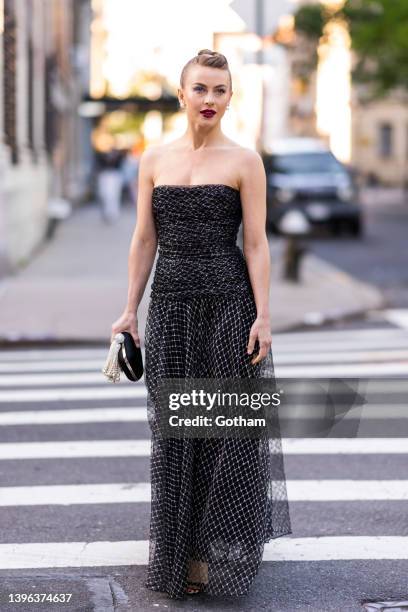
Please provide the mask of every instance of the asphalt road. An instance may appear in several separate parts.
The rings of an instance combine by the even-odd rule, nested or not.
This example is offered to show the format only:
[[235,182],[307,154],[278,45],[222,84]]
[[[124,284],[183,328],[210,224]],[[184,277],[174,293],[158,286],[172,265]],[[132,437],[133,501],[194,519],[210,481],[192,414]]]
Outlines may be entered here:
[[[267,544],[262,565],[250,594],[240,600],[202,597],[177,603],[143,588],[149,524],[149,430],[144,415],[145,405],[144,384],[121,383],[117,386],[109,385],[99,371],[105,357],[105,348],[67,348],[2,352],[0,356],[0,576],[0,610],[83,611],[211,610],[338,611],[360,610],[364,600],[408,599],[408,482],[407,478],[408,434],[407,394],[408,380],[408,332],[380,318],[340,329],[274,335],[273,343],[276,377],[297,378],[300,370],[309,377],[343,379],[351,376],[360,383],[366,403],[336,418],[325,413],[324,429],[319,428],[319,414],[302,404],[282,420],[286,472],[293,534]],[[10,593],[72,593],[69,603],[10,603]]]
[[408,304],[408,280],[407,247],[406,243],[408,223],[408,195],[406,202],[399,191],[375,189],[366,189],[361,192],[364,223],[364,234],[361,239],[356,239],[344,234],[338,237],[324,235],[310,242],[312,252],[359,279],[373,284],[382,290],[389,301],[390,308],[406,308]]

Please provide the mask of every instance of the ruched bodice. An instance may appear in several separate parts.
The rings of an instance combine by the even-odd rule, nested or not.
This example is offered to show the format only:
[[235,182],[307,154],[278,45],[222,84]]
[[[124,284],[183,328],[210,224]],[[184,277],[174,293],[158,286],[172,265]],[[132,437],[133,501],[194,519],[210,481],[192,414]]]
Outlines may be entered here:
[[218,293],[235,293],[252,291],[244,255],[236,242],[242,218],[240,191],[225,184],[200,184],[191,186],[175,185],[159,185],[154,187],[152,199],[153,212],[158,238],[158,257],[152,285],[151,297],[158,295],[179,295]]

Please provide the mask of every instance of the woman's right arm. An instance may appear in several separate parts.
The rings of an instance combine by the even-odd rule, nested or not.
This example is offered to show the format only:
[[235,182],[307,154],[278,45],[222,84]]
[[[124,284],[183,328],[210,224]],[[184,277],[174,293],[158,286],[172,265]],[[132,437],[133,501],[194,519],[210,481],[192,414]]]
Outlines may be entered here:
[[156,146],[145,150],[140,159],[138,183],[137,212],[136,224],[131,241],[128,259],[128,294],[127,303],[121,316],[112,325],[111,342],[118,331],[129,331],[140,348],[140,338],[138,333],[137,316],[137,310],[142,299],[144,292],[154,261],[157,248],[157,235],[152,208],[152,195],[154,183],[154,162],[156,154]]

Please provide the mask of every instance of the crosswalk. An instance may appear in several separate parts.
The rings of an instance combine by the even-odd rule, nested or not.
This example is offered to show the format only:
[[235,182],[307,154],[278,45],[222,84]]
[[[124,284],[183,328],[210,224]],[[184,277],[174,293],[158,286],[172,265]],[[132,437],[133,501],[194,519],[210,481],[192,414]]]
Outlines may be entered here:
[[[116,385],[109,384],[100,371],[106,355],[106,347],[99,348],[3,350],[0,354],[0,502],[3,525],[14,525],[12,531],[1,528],[0,571],[24,569],[146,565],[148,556],[148,517],[150,498],[149,470],[150,436],[146,415],[146,391],[143,380],[133,384],[123,379]],[[283,446],[293,533],[290,537],[276,539],[265,546],[264,561],[287,562],[291,561],[408,560],[408,537],[403,528],[391,530],[387,518],[387,507],[394,503],[405,514],[408,500],[407,460],[408,456],[408,330],[375,328],[274,334],[273,341],[275,372],[278,379],[341,377],[345,379],[365,376],[365,403],[344,413],[338,432],[333,426],[329,436],[319,435],[307,425],[320,415],[315,405],[304,405],[285,415]],[[89,538],[89,513],[97,511],[101,525],[97,537]],[[364,514],[350,535],[346,517],[349,510],[357,520],[362,507]],[[382,506],[383,522],[366,520],[378,503]],[[25,522],[32,520],[32,541],[18,526],[22,516]],[[290,434],[293,422],[306,424],[295,435]],[[48,517],[47,528],[41,534],[41,512]],[[329,504],[335,511],[330,519],[325,508]],[[58,519],[58,512],[63,512],[63,526]]]

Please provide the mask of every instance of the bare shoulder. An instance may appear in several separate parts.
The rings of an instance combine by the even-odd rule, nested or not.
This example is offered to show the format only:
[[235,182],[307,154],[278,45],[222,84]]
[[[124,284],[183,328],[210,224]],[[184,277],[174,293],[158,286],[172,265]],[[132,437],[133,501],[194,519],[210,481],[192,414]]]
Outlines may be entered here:
[[144,162],[145,166],[155,162],[154,161],[160,156],[161,152],[162,146],[161,144],[157,144],[153,145],[149,145],[143,152],[141,156],[141,162],[143,161]]
[[258,182],[265,177],[265,173],[264,164],[261,156],[257,151],[247,147],[240,146],[237,152],[237,171],[239,178],[239,183],[242,188],[246,185],[251,186],[254,182]]
[[238,165],[239,166],[245,165],[247,163],[254,165],[259,164],[263,165],[262,159],[258,152],[248,147],[243,146],[236,142],[231,139],[228,139],[227,144],[228,153],[229,155],[233,154]]
[[242,162],[251,164],[252,167],[258,165],[263,165],[262,157],[257,151],[250,148],[246,147],[239,146],[239,151],[238,153]]
[[140,158],[140,168],[139,175],[141,179],[145,178],[147,182],[146,184],[154,182],[154,177],[156,170],[157,164],[163,154],[163,144],[155,144],[153,145],[149,145],[143,152]]

